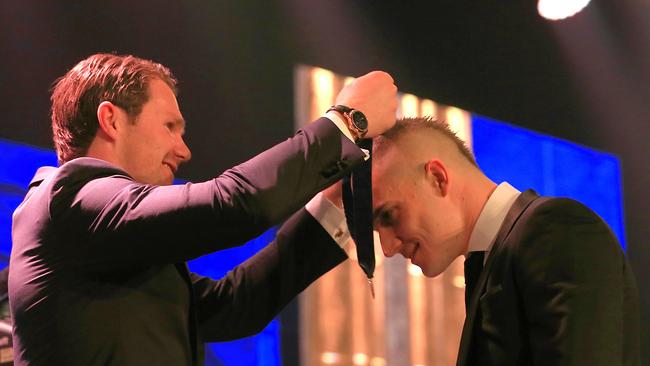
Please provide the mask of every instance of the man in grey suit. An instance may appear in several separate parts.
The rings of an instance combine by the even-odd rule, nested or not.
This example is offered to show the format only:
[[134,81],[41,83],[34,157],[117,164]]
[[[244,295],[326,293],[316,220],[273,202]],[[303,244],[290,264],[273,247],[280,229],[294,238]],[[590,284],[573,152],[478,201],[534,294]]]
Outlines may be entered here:
[[[354,125],[346,113],[329,112],[284,142],[204,183],[170,186],[179,165],[190,159],[190,151],[183,139],[185,123],[176,100],[176,80],[165,66],[135,57],[98,54],[85,59],[57,81],[52,94],[52,126],[60,167],[38,170],[26,197],[14,213],[9,281],[10,302],[13,319],[15,365],[202,365],[202,344],[206,341],[230,340],[259,332],[300,290],[347,257],[339,245],[347,240],[344,222],[328,221],[321,211],[336,208],[324,195],[314,195],[338,180],[353,166],[365,159],[364,153],[354,144],[354,136],[375,136],[394,124],[397,91],[389,74],[375,71],[357,79],[340,93],[336,102],[366,114]],[[185,261],[201,255],[242,244],[290,216],[272,244],[218,281],[188,272]]]
[[585,206],[571,199],[542,197],[531,191],[520,192],[506,182],[497,185],[482,173],[467,146],[443,123],[427,117],[399,120],[394,127],[375,139],[373,153],[373,197],[374,221],[385,255],[391,256],[399,253],[421,268],[425,276],[436,277],[457,257],[466,256],[466,315],[457,365],[604,365],[639,365],[639,315],[638,292],[630,267],[613,233],[601,218]]

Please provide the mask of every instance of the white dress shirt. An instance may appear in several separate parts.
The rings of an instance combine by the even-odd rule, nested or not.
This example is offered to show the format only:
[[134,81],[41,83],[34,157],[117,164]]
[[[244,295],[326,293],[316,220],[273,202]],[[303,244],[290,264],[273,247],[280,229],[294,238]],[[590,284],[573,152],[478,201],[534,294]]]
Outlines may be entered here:
[[508,212],[521,192],[516,189],[505,181],[497,186],[490,196],[482,210],[478,218],[470,236],[468,246],[468,252],[481,251],[485,251],[484,264],[488,257],[497,235],[505,219]]
[[[350,235],[345,217],[344,212],[322,195],[322,193],[319,193],[306,204],[305,208],[320,224],[339,246],[345,250],[350,239]],[[341,131],[344,135],[354,142],[353,137],[346,124],[336,112],[330,111],[324,116],[334,123]],[[367,160],[368,156],[368,151],[364,151]]]

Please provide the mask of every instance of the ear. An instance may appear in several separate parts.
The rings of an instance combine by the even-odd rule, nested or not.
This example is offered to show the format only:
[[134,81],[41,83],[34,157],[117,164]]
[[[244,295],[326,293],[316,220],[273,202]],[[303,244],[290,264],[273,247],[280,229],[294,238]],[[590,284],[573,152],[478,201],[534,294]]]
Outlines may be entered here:
[[97,117],[99,125],[98,133],[102,133],[106,137],[113,140],[117,137],[118,133],[118,120],[120,112],[119,108],[112,103],[107,101],[102,101],[97,109]]
[[424,164],[425,171],[425,175],[427,180],[436,191],[443,197],[447,195],[449,190],[449,177],[448,172],[445,166],[441,161],[437,160],[429,160]]

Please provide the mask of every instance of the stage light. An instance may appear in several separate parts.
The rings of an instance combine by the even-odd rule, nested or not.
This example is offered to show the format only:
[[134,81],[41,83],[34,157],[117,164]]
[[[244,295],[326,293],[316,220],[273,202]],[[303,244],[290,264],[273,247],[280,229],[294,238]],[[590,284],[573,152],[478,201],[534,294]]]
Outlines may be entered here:
[[543,17],[550,20],[560,20],[575,15],[589,4],[590,0],[538,0],[538,12]]

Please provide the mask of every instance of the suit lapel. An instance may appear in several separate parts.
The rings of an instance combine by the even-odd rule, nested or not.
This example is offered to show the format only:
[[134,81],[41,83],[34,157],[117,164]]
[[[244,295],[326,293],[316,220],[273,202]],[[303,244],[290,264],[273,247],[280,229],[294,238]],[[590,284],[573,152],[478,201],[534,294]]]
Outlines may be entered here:
[[466,366],[469,359],[469,353],[471,346],[480,297],[484,293],[487,281],[492,265],[497,257],[502,248],[503,243],[514,226],[518,219],[525,210],[539,195],[532,190],[527,190],[518,197],[513,204],[500,228],[485,265],[479,277],[478,282],[470,300],[463,328],[459,350],[457,366]]

